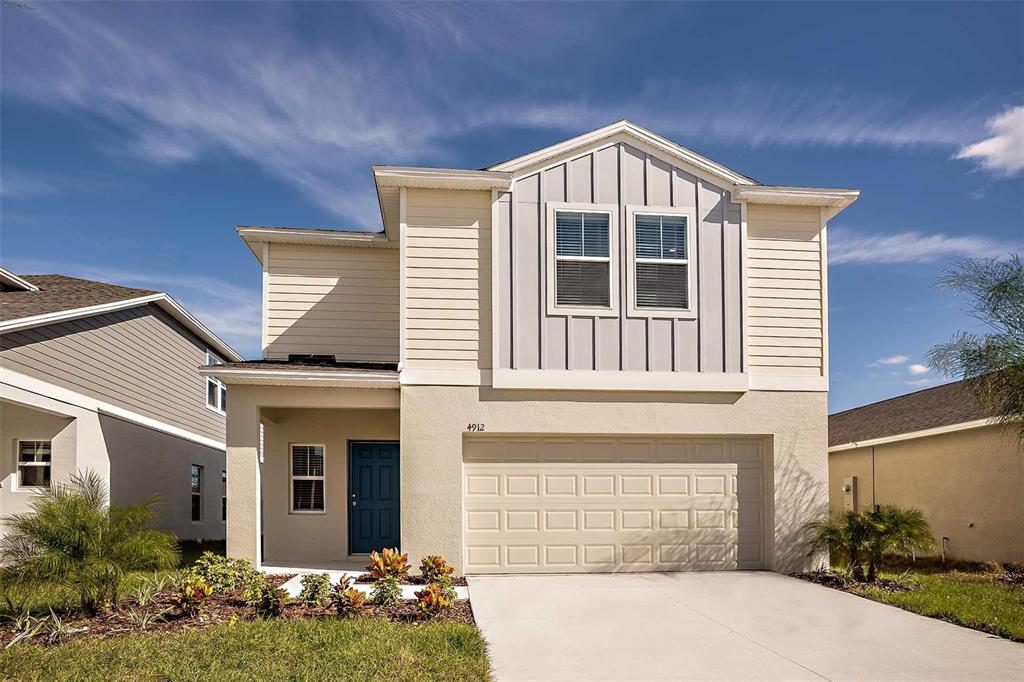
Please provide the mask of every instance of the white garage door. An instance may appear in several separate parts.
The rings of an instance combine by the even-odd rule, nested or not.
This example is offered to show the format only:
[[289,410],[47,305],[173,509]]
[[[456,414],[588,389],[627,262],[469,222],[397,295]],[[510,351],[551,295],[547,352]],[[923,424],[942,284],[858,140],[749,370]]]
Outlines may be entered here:
[[765,471],[762,439],[638,438],[475,437],[464,442],[464,556],[466,573],[537,573],[751,569],[764,567],[766,507]]

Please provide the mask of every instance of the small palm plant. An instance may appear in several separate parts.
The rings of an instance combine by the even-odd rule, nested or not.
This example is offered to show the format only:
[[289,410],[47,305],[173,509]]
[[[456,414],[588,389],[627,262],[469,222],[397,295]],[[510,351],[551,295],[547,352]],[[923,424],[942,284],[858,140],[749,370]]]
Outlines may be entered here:
[[827,553],[831,558],[844,557],[847,564],[846,570],[854,580],[860,581],[864,580],[863,551],[869,532],[868,525],[862,515],[854,511],[848,511],[841,514],[807,524],[806,529],[809,535],[809,556],[815,557]]
[[0,541],[0,580],[30,588],[48,583],[61,585],[77,592],[82,608],[91,611],[108,604],[116,608],[122,583],[128,572],[165,570],[176,566],[179,558],[177,542],[173,536],[148,528],[157,499],[151,498],[136,506],[110,506],[107,486],[96,471],[73,474],[67,483],[56,483],[32,502],[30,512],[7,517],[8,534]]
[[883,557],[887,555],[900,556],[914,556],[918,552],[928,551],[936,545],[928,522],[922,511],[914,508],[905,509],[889,505],[885,505],[864,514],[870,530],[865,547],[868,564],[866,580],[875,581],[882,566]]

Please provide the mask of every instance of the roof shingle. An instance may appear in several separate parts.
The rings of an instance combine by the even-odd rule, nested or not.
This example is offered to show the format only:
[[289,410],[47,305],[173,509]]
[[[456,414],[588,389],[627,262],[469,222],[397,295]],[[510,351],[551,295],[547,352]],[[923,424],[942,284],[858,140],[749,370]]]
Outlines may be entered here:
[[958,381],[885,400],[831,415],[829,419],[829,447],[908,433],[982,419],[993,415],[980,406],[966,382]]
[[7,321],[127,300],[161,293],[156,291],[126,287],[61,275],[25,275],[24,279],[39,287],[39,291],[0,291],[0,321]]

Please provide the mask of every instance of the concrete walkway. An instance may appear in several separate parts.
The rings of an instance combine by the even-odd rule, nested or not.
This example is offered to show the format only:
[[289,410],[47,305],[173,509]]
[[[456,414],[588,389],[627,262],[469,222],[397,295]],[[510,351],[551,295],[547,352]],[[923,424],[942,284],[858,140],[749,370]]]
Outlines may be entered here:
[[497,680],[1009,680],[1024,681],[1024,646],[793,578],[766,572],[470,577],[474,615],[489,644]]

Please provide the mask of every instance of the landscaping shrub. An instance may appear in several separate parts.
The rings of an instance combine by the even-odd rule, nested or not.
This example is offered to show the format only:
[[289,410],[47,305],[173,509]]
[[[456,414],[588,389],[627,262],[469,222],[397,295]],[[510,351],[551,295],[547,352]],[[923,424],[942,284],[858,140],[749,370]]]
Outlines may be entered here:
[[401,590],[398,578],[394,576],[390,575],[378,578],[374,584],[371,599],[375,604],[384,606],[396,604],[400,601],[401,595]]
[[331,598],[331,585],[328,573],[309,573],[302,576],[301,581],[302,588],[298,599],[305,605],[309,607],[314,607],[324,605],[330,602]]
[[375,581],[385,577],[393,577],[399,580],[407,576],[409,572],[408,554],[400,554],[397,548],[385,548],[379,553],[372,550],[370,556],[371,562],[367,570]]
[[332,601],[338,615],[344,617],[350,617],[358,614],[364,606],[366,601],[366,596],[363,592],[352,587],[352,579],[344,574],[338,584],[334,586],[332,594]]
[[454,600],[447,594],[445,589],[439,584],[435,582],[430,584],[422,590],[415,592],[417,603],[421,611],[432,616],[452,606]]
[[431,583],[435,582],[442,576],[446,576],[450,578],[454,572],[454,568],[448,565],[442,556],[434,555],[429,555],[422,558],[420,565],[420,571],[427,583]]
[[108,604],[116,608],[124,578],[130,571],[153,571],[169,569],[177,565],[179,554],[177,542],[173,536],[149,528],[157,498],[151,497],[136,506],[108,506],[108,489],[101,476],[95,471],[72,474],[67,483],[56,483],[31,501],[31,512],[13,515],[3,519],[9,530],[0,542],[0,581],[29,588],[49,583],[68,588],[77,593],[81,606],[91,611]]
[[247,605],[255,610],[256,614],[263,617],[278,617],[290,600],[285,590],[271,584],[263,573],[258,572],[249,579],[244,588],[243,597]]
[[929,550],[934,547],[935,542],[926,519],[920,510],[885,505],[873,510],[861,512],[851,511],[823,520],[810,523],[806,527],[809,537],[809,554],[814,557],[826,551],[834,558],[838,556],[844,558],[849,572],[854,580],[875,582],[886,556],[902,557]]
[[193,617],[201,614],[213,590],[203,578],[185,573],[178,581],[174,598],[174,603],[183,615]]
[[240,558],[230,558],[205,550],[189,570],[202,579],[217,593],[227,593],[243,585],[257,571],[250,561]]

